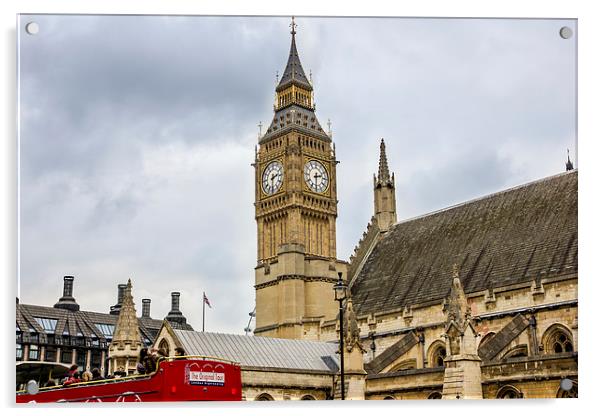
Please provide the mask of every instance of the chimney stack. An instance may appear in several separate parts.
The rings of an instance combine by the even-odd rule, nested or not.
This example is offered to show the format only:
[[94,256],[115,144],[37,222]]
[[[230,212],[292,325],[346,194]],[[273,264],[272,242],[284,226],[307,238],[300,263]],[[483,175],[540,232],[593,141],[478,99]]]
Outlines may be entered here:
[[142,317],[149,318],[150,318],[150,311],[151,299],[142,299]]
[[73,297],[73,285],[74,277],[72,276],[64,276],[64,278],[63,297]]
[[80,307],[76,302],[73,296],[73,286],[74,276],[64,276],[63,295],[59,300],[54,306],[56,308],[69,310],[74,311],[79,311]]
[[171,310],[165,318],[173,327],[179,329],[192,330],[193,328],[187,323],[185,318],[179,308],[180,298],[180,292],[171,292]]
[[172,292],[171,295],[172,298],[171,303],[171,312],[180,312],[179,309],[179,304],[180,292]]
[[110,314],[113,315],[119,315],[123,301],[127,284],[118,284],[118,295],[117,304],[110,307]]
[[125,290],[127,287],[127,285],[125,284],[119,284],[118,287],[118,298],[117,303],[118,305],[122,305],[125,292]]

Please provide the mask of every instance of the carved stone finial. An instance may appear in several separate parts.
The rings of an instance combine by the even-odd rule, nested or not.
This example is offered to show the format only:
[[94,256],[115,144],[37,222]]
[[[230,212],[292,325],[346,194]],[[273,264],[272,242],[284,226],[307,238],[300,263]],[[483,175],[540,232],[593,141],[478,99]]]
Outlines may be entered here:
[[459,276],[459,270],[458,265],[454,263],[452,270],[453,278],[451,290],[446,306],[447,320],[449,322],[453,321],[462,326],[467,315],[470,315],[470,312],[467,301]]
[[343,327],[344,335],[345,345],[348,352],[352,351],[355,345],[359,345],[361,349],[360,338],[360,331],[356,316],[353,307],[351,298],[348,298],[346,303],[345,314],[344,329]]

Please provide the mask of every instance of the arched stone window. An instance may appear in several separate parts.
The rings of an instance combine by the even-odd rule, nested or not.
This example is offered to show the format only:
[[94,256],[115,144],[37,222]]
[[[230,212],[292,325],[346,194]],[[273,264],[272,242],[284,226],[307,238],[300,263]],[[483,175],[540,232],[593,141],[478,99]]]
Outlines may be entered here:
[[305,396],[301,397],[301,400],[317,400],[311,395],[303,395]]
[[442,399],[442,395],[441,392],[436,392],[438,391],[430,393],[427,399]]
[[446,356],[446,351],[445,344],[441,341],[436,341],[431,344],[428,350],[427,358],[428,362],[428,366],[433,368],[440,367],[444,367],[444,360]]
[[523,394],[515,387],[511,385],[506,385],[499,389],[496,395],[496,398],[501,399],[518,399],[523,398]]
[[266,393],[263,393],[261,394],[255,398],[255,401],[274,401],[274,399],[270,394]]
[[169,343],[165,338],[161,340],[159,344],[159,349],[163,349],[169,357],[171,355]]
[[572,335],[570,330],[562,325],[558,324],[554,324],[545,331],[542,339],[542,343],[545,354],[552,354],[568,352],[574,352]]

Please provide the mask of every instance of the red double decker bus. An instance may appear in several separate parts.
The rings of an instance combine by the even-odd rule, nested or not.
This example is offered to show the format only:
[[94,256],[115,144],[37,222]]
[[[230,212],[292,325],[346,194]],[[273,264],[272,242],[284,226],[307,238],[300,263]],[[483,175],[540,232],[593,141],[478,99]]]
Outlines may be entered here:
[[241,371],[239,365],[229,361],[213,358],[190,356],[184,357],[170,357],[159,362],[157,369],[154,373],[146,375],[136,375],[124,377],[77,383],[66,386],[47,387],[28,391],[17,391],[16,403],[77,402],[149,402],[172,401],[238,401],[242,400]]

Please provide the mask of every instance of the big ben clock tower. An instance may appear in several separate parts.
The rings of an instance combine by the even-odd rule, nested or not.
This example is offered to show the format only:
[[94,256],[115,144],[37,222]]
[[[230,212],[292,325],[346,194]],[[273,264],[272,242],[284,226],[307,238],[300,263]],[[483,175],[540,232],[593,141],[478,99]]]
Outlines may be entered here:
[[255,215],[257,223],[257,266],[255,270],[256,308],[256,324],[255,335],[299,339],[319,339],[321,322],[335,318],[338,307],[333,298],[332,285],[337,281],[337,272],[342,271],[346,279],[346,263],[336,259],[336,227],[337,207],[336,184],[336,160],[331,138],[322,128],[316,117],[312,85],[304,73],[296,47],[294,17],[291,26],[291,46],[287,64],[276,88],[273,120],[260,140],[254,163],[256,180]]

